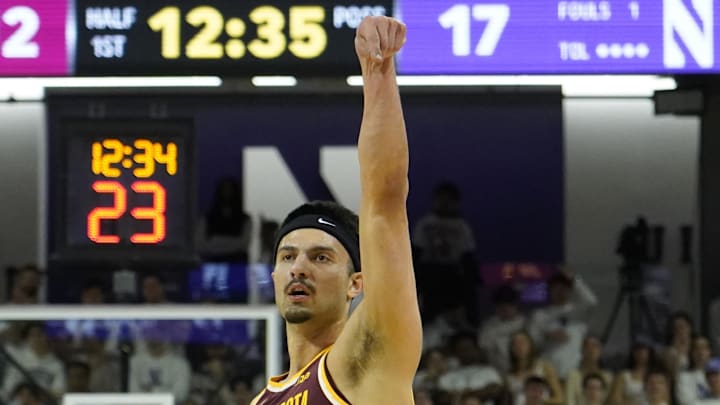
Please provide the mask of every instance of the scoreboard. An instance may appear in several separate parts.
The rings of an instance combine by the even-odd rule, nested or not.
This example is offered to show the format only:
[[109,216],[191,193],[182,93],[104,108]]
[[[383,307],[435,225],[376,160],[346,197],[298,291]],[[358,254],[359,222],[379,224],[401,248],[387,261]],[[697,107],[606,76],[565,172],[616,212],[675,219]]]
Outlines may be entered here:
[[392,15],[392,2],[380,1],[369,4],[356,4],[351,1],[229,0],[154,1],[124,0],[3,0],[0,4],[0,75],[9,76],[37,75],[54,76],[135,75],[210,75],[237,76],[271,74],[297,74],[311,76],[343,75],[355,72],[357,68],[353,44],[355,29],[364,15]]
[[63,119],[57,134],[49,140],[53,151],[50,157],[49,174],[50,178],[51,224],[50,252],[53,258],[126,261],[141,260],[190,260],[193,256],[193,239],[194,203],[196,195],[194,179],[194,133],[192,123],[186,120],[73,120]]
[[594,73],[691,74],[720,72],[718,49],[718,29],[714,19],[720,8],[720,0],[436,0],[336,1],[282,0],[155,0],[5,0],[0,3],[0,76],[182,75],[242,76],[272,74],[325,77],[357,74],[358,68],[352,44],[358,22],[366,15],[393,15],[409,25],[408,41],[397,59],[400,74],[575,74]]

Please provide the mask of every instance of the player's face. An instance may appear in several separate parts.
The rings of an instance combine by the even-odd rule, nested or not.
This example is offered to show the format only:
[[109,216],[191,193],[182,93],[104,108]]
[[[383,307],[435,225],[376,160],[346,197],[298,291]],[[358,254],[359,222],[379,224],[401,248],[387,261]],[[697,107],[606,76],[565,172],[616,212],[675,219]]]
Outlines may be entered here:
[[286,321],[290,323],[301,323],[316,317],[327,317],[331,320],[346,316],[351,298],[360,293],[360,274],[349,275],[350,256],[340,242],[333,236],[320,230],[308,228],[293,230],[283,237],[278,246],[273,277],[275,288],[275,301]]

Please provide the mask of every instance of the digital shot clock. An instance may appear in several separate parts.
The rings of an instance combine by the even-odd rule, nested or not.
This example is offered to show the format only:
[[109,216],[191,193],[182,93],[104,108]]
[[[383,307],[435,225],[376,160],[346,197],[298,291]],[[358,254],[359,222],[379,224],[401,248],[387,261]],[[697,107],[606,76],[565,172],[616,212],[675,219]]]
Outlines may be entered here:
[[49,142],[53,151],[50,161],[50,182],[51,226],[50,257],[75,260],[115,260],[119,258],[133,260],[190,258],[194,255],[192,242],[194,213],[194,155],[192,137],[192,126],[189,122],[88,120],[62,123],[58,136]]

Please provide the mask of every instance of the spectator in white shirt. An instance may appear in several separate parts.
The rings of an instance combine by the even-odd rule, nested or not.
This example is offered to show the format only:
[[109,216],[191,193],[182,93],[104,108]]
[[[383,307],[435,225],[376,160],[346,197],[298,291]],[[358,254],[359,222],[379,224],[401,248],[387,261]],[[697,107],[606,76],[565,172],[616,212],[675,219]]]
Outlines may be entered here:
[[676,383],[676,395],[679,405],[692,405],[708,394],[709,389],[705,371],[706,365],[712,355],[709,339],[703,336],[696,336],[692,340],[689,365],[688,370],[680,371],[677,376]]
[[484,322],[480,328],[479,337],[479,344],[487,356],[489,363],[503,373],[507,372],[510,366],[509,355],[508,351],[510,339],[513,333],[523,330],[526,326],[526,318],[520,309],[518,291],[510,284],[498,287],[494,293],[493,300],[495,308],[495,314]]
[[[64,393],[66,387],[64,366],[52,351],[49,340],[42,323],[32,322],[27,325],[23,335],[27,346],[16,354],[16,359],[26,370],[39,386],[49,391],[58,398]],[[7,370],[3,384],[3,391],[5,398],[9,398],[15,387],[26,379],[16,368],[12,367]]]
[[129,392],[146,392],[173,393],[176,402],[181,403],[185,400],[188,394],[190,383],[190,367],[188,361],[183,357],[170,350],[167,343],[156,338],[151,338],[146,342],[147,350],[136,354],[130,359],[129,384]]
[[483,401],[490,402],[501,397],[503,393],[502,379],[499,373],[492,367],[482,361],[482,354],[477,344],[477,338],[473,332],[461,332],[454,336],[451,342],[452,353],[459,363],[458,367],[447,372],[438,379],[438,388],[450,393],[457,399],[466,392],[472,392]]
[[567,376],[569,371],[577,367],[580,361],[582,341],[588,330],[587,320],[589,319],[590,311],[597,303],[597,298],[580,277],[570,277],[562,271],[552,276],[548,282],[549,303],[546,307],[536,310],[530,321],[530,332],[540,348],[544,357],[554,365],[559,378],[563,381]]
[[658,364],[654,349],[647,343],[639,340],[634,343],[628,356],[627,364],[625,368],[616,373],[611,390],[609,402],[614,405],[618,405],[629,404],[633,405],[640,404],[644,396],[646,376],[650,370],[656,368]]

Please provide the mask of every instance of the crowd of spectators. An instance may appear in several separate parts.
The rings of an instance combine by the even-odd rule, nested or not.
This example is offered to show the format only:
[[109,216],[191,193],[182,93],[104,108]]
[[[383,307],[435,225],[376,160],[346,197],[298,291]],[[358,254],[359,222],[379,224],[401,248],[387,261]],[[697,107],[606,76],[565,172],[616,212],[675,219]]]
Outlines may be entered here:
[[[414,391],[416,405],[544,404],[593,405],[683,405],[720,403],[720,358],[714,358],[713,339],[699,334],[690,315],[679,310],[668,319],[665,341],[638,338],[625,350],[623,362],[604,355],[604,342],[590,330],[588,321],[600,304],[604,305],[579,275],[562,267],[545,281],[547,299],[542,305],[524,306],[516,284],[502,284],[489,291],[478,275],[472,227],[461,217],[459,190],[450,183],[442,183],[435,190],[431,212],[419,219],[411,232],[424,331],[424,352],[415,378]],[[199,320],[169,324],[149,321],[112,322],[99,320],[64,321],[62,334],[48,322],[0,322],[0,403],[31,405],[54,403],[65,393],[96,392],[172,392],[180,405],[246,405],[265,382],[262,328],[250,328],[246,339],[193,339],[193,327],[213,328]],[[250,218],[242,211],[240,191],[235,182],[224,178],[207,214],[202,219],[197,241],[208,261],[248,261]],[[11,269],[7,292],[9,305],[41,303],[44,272],[34,266]],[[158,274],[147,274],[138,281],[139,301],[146,305],[168,304],[167,283]],[[83,288],[77,301],[87,306],[112,302],[112,293],[101,281],[91,279]],[[272,246],[277,223],[262,220],[259,258],[272,263]],[[479,292],[492,296],[490,309],[480,307]]]

